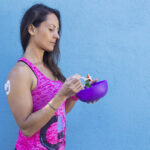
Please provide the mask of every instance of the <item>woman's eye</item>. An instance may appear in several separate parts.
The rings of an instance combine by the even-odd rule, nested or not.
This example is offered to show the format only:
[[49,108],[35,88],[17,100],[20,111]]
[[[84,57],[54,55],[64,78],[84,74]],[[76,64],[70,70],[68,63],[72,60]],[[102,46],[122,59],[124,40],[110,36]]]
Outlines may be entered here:
[[48,29],[51,31],[53,31],[53,29]]

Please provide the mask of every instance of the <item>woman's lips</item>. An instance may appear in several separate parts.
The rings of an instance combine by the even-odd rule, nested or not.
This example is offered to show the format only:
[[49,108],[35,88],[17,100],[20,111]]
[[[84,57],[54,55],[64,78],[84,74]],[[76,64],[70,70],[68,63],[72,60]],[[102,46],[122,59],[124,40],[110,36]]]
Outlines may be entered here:
[[55,42],[49,42],[54,46],[55,46]]

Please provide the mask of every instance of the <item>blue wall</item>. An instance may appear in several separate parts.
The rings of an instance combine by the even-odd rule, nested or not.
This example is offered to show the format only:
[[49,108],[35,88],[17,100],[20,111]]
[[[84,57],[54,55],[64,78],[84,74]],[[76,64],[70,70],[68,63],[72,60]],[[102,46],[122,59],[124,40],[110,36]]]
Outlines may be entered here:
[[[84,0],[52,0],[45,0],[43,4],[59,9],[61,13],[62,19],[61,59],[60,66],[65,76],[68,77],[76,73],[86,76],[86,73],[90,73],[92,77],[101,80],[107,79],[109,86],[109,90],[107,95],[102,99],[96,103],[92,104],[88,104],[78,101],[72,111],[67,115],[67,139],[66,150],[150,150],[150,91],[150,7],[150,0],[94,0],[90,1]],[[26,9],[37,2],[43,2],[32,0],[28,1],[24,0],[1,0],[0,9],[0,58],[0,118],[0,149],[10,150],[14,148],[18,133],[18,128],[12,115],[4,92],[3,87],[10,69],[16,64],[17,59],[21,57],[22,53],[19,37],[19,27],[20,21]]]

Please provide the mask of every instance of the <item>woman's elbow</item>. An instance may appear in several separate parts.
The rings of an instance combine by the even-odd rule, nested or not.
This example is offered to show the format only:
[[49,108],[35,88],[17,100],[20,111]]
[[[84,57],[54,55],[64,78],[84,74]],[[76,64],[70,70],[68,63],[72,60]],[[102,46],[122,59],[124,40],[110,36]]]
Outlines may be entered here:
[[33,133],[28,129],[20,129],[24,136],[29,137],[30,137],[35,133]]

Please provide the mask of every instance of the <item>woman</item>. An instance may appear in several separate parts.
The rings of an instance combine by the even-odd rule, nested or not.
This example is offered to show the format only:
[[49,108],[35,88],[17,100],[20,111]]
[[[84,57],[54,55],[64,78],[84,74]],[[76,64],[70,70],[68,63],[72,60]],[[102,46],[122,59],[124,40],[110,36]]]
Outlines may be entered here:
[[[17,150],[64,150],[66,141],[66,115],[72,108],[77,100],[76,93],[83,89],[83,87],[80,81],[81,75],[76,74],[66,79],[61,72],[57,65],[60,53],[59,48],[59,43],[61,28],[60,14],[58,10],[50,8],[44,5],[40,4],[36,4],[27,10],[22,19],[20,29],[21,43],[23,48],[24,54],[22,58],[20,58],[16,64],[10,72],[5,86],[9,105],[11,109],[13,115],[19,128],[19,135],[15,146]],[[97,81],[98,80],[93,80],[92,83]]]

